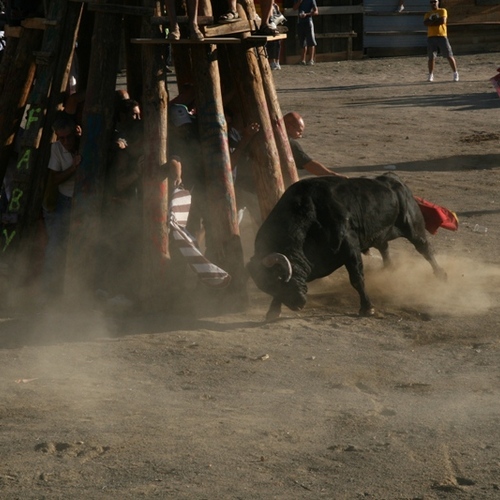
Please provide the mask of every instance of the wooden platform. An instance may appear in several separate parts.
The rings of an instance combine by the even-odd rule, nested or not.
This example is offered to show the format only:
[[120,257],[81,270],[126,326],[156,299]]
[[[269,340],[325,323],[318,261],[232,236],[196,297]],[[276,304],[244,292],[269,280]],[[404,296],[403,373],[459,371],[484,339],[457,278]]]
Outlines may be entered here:
[[286,39],[287,35],[285,34],[278,34],[280,35],[272,36],[252,35],[244,37],[208,37],[201,40],[195,40],[187,38],[177,40],[173,40],[162,38],[132,38],[130,43],[139,44],[148,44],[155,45],[174,44],[172,45],[181,44],[239,44],[244,43],[258,45],[263,45],[269,41],[273,41]]

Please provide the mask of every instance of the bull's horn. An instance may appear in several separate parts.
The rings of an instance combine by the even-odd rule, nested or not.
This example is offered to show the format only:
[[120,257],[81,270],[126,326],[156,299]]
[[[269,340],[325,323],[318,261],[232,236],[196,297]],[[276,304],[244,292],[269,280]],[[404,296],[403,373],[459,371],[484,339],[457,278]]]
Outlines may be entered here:
[[262,264],[266,267],[270,268],[277,264],[282,268],[285,274],[284,278],[284,282],[288,282],[292,276],[292,267],[290,262],[288,258],[284,255],[280,253],[275,252],[268,255],[262,259]]

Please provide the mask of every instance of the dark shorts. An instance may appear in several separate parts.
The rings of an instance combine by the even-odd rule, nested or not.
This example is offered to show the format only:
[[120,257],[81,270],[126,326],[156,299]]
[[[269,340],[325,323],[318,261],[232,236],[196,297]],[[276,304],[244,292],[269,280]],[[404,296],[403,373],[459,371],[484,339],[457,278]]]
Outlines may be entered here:
[[453,55],[452,49],[447,37],[439,36],[435,36],[433,37],[428,37],[427,44],[427,51],[429,59],[437,57],[438,53],[445,57],[452,57]]
[[266,43],[266,47],[267,54],[269,58],[270,59],[279,59],[280,53],[280,41],[274,41]]
[[297,35],[299,40],[299,44],[302,48],[307,47],[316,46],[317,44],[315,37],[314,29],[314,25],[312,19],[308,18],[306,22],[299,22],[297,25]]

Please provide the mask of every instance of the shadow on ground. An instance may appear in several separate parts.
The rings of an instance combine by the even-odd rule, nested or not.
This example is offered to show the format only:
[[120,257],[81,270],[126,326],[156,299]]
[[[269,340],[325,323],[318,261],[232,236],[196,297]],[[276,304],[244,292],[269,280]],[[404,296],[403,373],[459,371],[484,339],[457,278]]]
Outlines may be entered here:
[[[433,160],[401,162],[396,164],[396,171],[426,172],[425,171],[431,172],[442,171],[440,172],[453,171],[476,170],[490,170],[498,167],[500,163],[500,154],[493,154],[479,155],[461,155],[439,158]],[[382,165],[341,167],[336,168],[335,170],[342,173],[365,172],[378,172],[387,170],[387,164]],[[478,168],[478,164],[482,166]]]

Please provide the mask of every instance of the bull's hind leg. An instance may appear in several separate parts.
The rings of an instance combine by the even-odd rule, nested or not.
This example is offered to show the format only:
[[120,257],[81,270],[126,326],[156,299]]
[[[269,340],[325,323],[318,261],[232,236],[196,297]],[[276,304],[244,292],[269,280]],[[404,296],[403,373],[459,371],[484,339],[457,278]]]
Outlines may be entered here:
[[360,309],[359,314],[363,316],[371,316],[375,314],[375,310],[365,290],[363,265],[360,251],[349,247],[348,252],[348,257],[345,262],[345,265],[349,275],[350,282],[354,289],[358,292],[360,299]]
[[392,267],[393,263],[390,256],[389,247],[388,242],[384,242],[374,247],[380,252],[383,262],[384,268],[388,268]]
[[418,252],[429,262],[433,270],[435,276],[442,281],[446,281],[447,275],[443,268],[440,267],[435,258],[433,250],[424,233],[424,236],[416,236],[412,238],[408,238],[415,247]]

